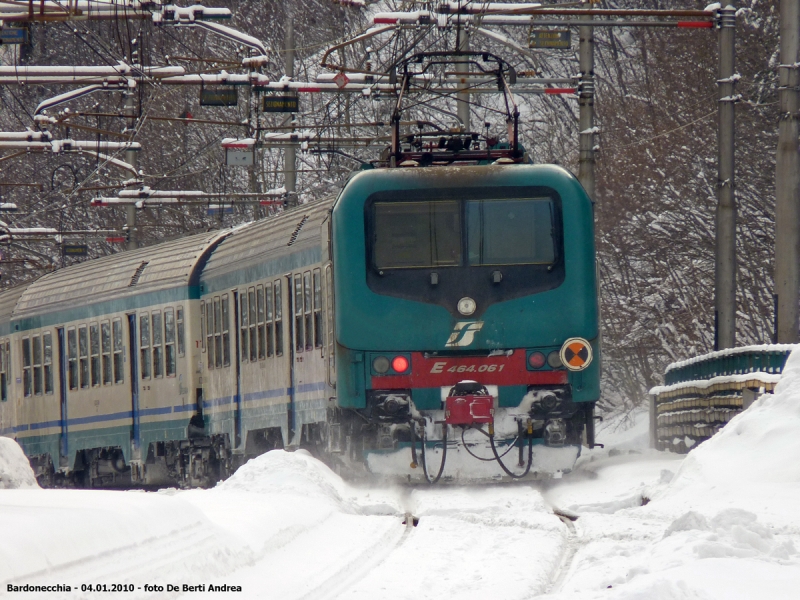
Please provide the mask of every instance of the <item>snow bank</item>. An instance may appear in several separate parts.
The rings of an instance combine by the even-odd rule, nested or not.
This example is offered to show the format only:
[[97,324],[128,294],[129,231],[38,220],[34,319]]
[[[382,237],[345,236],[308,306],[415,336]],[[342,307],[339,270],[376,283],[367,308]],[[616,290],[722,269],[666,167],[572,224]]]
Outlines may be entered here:
[[339,476],[305,450],[299,450],[294,452],[274,451],[266,453],[250,460],[236,471],[230,478],[220,483],[215,489],[227,491],[243,491],[259,493],[281,494],[286,493],[314,497],[325,497],[334,501],[341,501],[346,486]]
[[[202,512],[180,498],[178,493],[157,493],[84,490],[0,489],[0,587],[5,590],[6,584],[51,583],[129,582],[141,585],[146,582],[180,580],[191,581],[198,577],[207,577],[225,573],[253,560],[251,550],[243,548],[239,539],[215,527]],[[54,594],[46,596],[52,600],[77,598],[75,594]]]
[[0,437],[0,489],[37,488],[39,487],[29,463],[21,448],[15,440],[4,437]]
[[789,357],[780,380],[775,389],[775,393],[762,395],[750,408],[736,416],[718,433],[689,454],[677,474],[668,493],[675,493],[701,483],[705,485],[715,484],[800,483],[800,394],[800,350],[795,349]]

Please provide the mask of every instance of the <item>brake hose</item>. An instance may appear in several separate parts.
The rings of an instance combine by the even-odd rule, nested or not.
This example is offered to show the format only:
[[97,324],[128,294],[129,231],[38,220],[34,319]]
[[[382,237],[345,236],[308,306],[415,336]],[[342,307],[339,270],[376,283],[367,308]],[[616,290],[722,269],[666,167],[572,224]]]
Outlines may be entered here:
[[411,444],[412,458],[411,468],[416,468],[418,464],[418,458],[416,448],[416,430],[415,432],[416,424],[410,419]]
[[[465,440],[465,434],[466,428],[462,430],[461,438],[464,448],[467,452],[469,454],[480,461],[489,462],[496,460],[496,458],[492,457],[487,458],[481,457],[475,454],[470,450],[468,445]],[[509,446],[509,448],[499,457],[501,458],[505,456],[514,448],[516,444],[519,440],[519,436],[513,440]],[[474,429],[476,429],[485,435],[488,435],[479,427]]]
[[426,443],[425,428],[423,423],[423,430],[421,454],[423,471],[426,481],[430,484],[434,484],[438,482],[443,473],[446,460],[447,450],[447,424],[442,423],[443,431],[443,435],[442,439],[443,449],[442,459],[438,473],[432,481],[428,473],[426,457]]
[[494,428],[490,423],[489,435],[490,443],[495,459],[506,474],[513,479],[519,479],[525,477],[530,471],[532,464],[532,456],[533,442],[532,438],[529,438],[529,444],[528,463],[524,472],[518,475],[511,472],[502,461],[500,455],[498,454],[494,439]]

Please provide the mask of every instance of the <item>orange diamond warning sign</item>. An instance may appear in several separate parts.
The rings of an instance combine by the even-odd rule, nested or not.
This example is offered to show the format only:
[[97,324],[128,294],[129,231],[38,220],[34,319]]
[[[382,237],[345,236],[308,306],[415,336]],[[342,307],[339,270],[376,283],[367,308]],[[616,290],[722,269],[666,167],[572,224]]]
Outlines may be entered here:
[[560,352],[560,357],[562,362],[567,369],[574,371],[580,371],[586,368],[591,362],[593,357],[590,343],[582,338],[569,338],[563,345]]

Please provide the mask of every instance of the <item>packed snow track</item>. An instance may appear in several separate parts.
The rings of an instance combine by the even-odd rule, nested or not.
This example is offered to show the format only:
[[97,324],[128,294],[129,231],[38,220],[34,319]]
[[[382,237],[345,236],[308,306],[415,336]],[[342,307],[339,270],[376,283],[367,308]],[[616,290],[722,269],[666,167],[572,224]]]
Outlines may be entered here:
[[[585,450],[575,471],[562,479],[545,482],[472,487],[358,487],[350,485],[305,452],[272,451],[244,465],[231,478],[212,489],[113,492],[39,489],[16,442],[0,438],[0,590],[8,598],[217,598],[301,600],[448,599],[530,599],[708,600],[793,599],[800,586],[800,460],[800,354],[794,353],[774,394],[762,397],[715,436],[685,457],[647,449],[647,415],[643,413],[605,422],[604,449]],[[82,592],[83,585],[130,585],[127,593]],[[71,591],[25,592],[24,586],[71,586]]]

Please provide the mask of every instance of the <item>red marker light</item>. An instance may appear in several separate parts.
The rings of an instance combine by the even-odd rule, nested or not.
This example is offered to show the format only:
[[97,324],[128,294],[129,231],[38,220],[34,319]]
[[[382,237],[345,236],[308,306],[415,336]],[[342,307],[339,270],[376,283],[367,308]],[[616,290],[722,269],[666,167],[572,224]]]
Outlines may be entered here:
[[544,366],[546,359],[545,355],[540,352],[533,352],[529,357],[528,361],[530,366],[534,369],[538,369]]
[[395,356],[392,361],[392,368],[395,372],[400,373],[407,371],[409,367],[409,363],[408,359],[403,356]]

